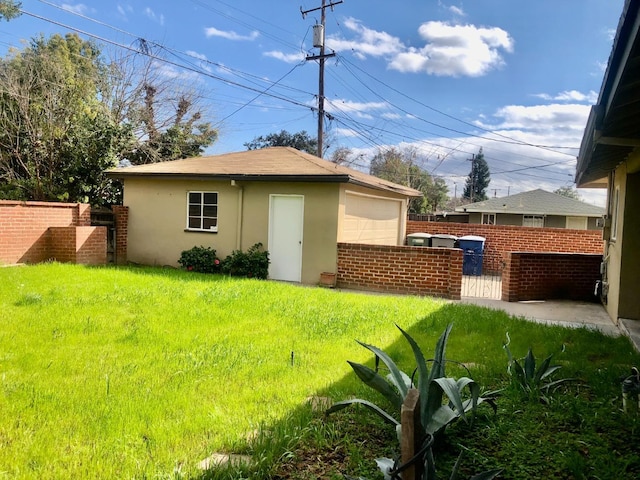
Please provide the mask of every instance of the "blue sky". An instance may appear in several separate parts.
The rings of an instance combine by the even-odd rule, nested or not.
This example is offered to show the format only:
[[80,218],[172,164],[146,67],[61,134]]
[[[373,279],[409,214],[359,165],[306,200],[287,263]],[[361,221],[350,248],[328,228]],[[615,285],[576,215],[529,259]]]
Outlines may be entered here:
[[[536,188],[554,189],[573,184],[576,156],[590,107],[596,101],[624,0],[539,0],[528,2],[501,0],[442,1],[438,0],[346,0],[326,12],[326,48],[337,55],[327,60],[325,78],[326,110],[331,114],[325,125],[328,158],[337,146],[352,149],[352,167],[367,170],[368,161],[377,150],[391,147],[414,148],[421,167],[447,181],[451,195],[460,195],[470,168],[469,158],[482,147],[492,174],[489,195],[503,196]],[[256,137],[285,129],[291,132],[305,130],[315,136],[318,123],[314,111],[318,86],[318,64],[304,58],[319,52],[312,45],[312,26],[321,20],[317,11],[303,18],[300,11],[319,7],[321,0],[217,0],[93,1],[23,0],[24,15],[0,26],[0,49],[5,51],[36,35],[68,32],[69,27],[97,37],[109,49],[136,48],[138,37],[146,40],[158,52],[157,71],[201,92],[209,106],[210,120],[220,129],[219,141],[207,152],[213,154],[246,149],[243,144]],[[585,200],[603,205],[604,191],[579,190]]]

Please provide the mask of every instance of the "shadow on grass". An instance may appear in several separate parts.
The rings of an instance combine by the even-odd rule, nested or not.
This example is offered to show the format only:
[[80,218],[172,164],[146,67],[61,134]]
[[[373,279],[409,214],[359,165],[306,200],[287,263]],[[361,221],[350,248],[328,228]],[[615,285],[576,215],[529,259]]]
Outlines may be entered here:
[[[640,360],[626,337],[612,338],[585,328],[574,329],[558,326],[549,326],[511,317],[504,312],[462,303],[447,303],[406,330],[418,343],[427,357],[432,356],[437,339],[449,323],[454,324],[447,348],[446,358],[463,363],[484,391],[500,389],[508,386],[507,358],[502,345],[508,332],[511,339],[510,348],[518,356],[531,348],[541,356],[554,355],[554,361],[567,369],[566,375],[579,377],[591,369],[614,368],[621,371]],[[301,479],[324,478],[342,478],[339,474],[374,475],[377,470],[373,461],[374,457],[389,456],[398,448],[394,432],[370,413],[361,409],[336,413],[327,419],[306,404],[300,406],[283,419],[262,426],[261,433],[255,441],[249,442],[237,452],[252,456],[254,464],[252,468],[223,467],[205,471],[189,478],[193,480],[206,480],[252,478]],[[363,385],[352,372],[315,394],[336,401],[351,397],[365,398],[392,412],[392,407],[380,396]],[[404,371],[410,371],[414,363],[410,348],[398,330],[395,340],[389,345],[377,345],[390,355]],[[454,365],[447,365],[447,375],[457,377],[468,375],[466,368]],[[354,451],[359,449],[371,455],[366,458]],[[334,462],[335,468],[331,469],[331,465],[319,465],[325,462]],[[373,368],[373,354],[366,363]],[[405,329],[401,318],[395,322]],[[450,453],[454,459],[460,449],[456,445],[456,454]],[[611,383],[618,388],[617,377]],[[361,348],[354,340],[354,350]],[[373,448],[368,448],[366,443],[374,443]],[[356,468],[355,472],[340,469]],[[388,328],[396,330],[391,323]],[[350,455],[355,458],[343,458]]]

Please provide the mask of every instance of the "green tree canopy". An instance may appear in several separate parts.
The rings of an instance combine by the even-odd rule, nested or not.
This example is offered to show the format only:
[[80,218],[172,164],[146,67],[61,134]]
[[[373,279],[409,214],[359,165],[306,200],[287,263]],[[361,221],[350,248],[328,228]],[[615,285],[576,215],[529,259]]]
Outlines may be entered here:
[[297,149],[314,155],[317,154],[318,146],[317,138],[311,137],[305,130],[292,134],[285,130],[282,130],[278,133],[273,133],[263,136],[256,137],[251,141],[243,144],[249,150],[254,150],[269,147],[285,146],[292,147]]
[[435,211],[446,202],[448,189],[443,179],[439,178],[435,179],[425,170],[418,165],[424,161],[419,158],[417,152],[411,149],[402,150],[391,148],[377,153],[370,162],[370,174],[386,180],[413,188],[422,192],[424,197],[410,200],[409,207],[409,213],[425,213]]
[[471,202],[476,202],[485,200],[488,198],[486,192],[490,182],[490,173],[489,168],[484,156],[482,148],[480,148],[478,154],[473,157],[471,161],[471,170],[465,184],[463,196],[466,199]]
[[582,199],[579,193],[578,193],[576,189],[571,186],[563,186],[559,188],[552,192],[572,199],[581,201]]
[[148,57],[136,54],[130,58],[143,61],[105,60],[100,49],[95,43],[83,40],[76,34],[34,38],[23,50],[14,49],[0,61],[0,198],[82,202],[105,204],[118,202],[120,194],[117,183],[106,178],[104,170],[117,165],[118,160],[126,158],[133,163],[147,163],[198,155],[217,138],[217,131],[207,122],[202,121],[203,111],[197,107],[196,98],[183,88],[177,88],[178,82],[163,80]]

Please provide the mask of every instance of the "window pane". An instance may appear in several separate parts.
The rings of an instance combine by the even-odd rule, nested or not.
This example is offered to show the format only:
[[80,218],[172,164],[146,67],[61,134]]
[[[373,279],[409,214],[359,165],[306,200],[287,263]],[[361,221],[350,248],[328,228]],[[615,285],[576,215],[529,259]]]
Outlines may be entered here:
[[189,203],[192,204],[197,204],[201,203],[201,193],[199,192],[190,192],[189,195]]
[[201,209],[200,205],[190,205],[189,208],[189,216],[199,216],[201,213]]
[[217,225],[217,219],[213,218],[204,218],[203,221],[203,228],[205,229],[209,229],[212,227],[216,227]]
[[217,206],[205,206],[203,210],[203,216],[208,217],[217,217]]
[[200,229],[201,227],[201,219],[197,217],[189,217],[189,228]]
[[204,203],[206,204],[213,205],[217,204],[217,193],[204,193]]

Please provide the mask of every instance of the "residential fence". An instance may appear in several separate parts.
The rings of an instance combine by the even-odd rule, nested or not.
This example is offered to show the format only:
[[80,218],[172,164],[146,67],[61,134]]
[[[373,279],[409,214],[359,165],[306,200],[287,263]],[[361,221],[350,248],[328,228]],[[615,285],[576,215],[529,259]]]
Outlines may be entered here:
[[410,219],[407,223],[407,234],[422,232],[432,234],[446,234],[458,236],[471,235],[481,236],[485,238],[485,246],[483,271],[488,272],[498,272],[502,271],[506,257],[510,252],[525,252],[602,254],[603,250],[602,232],[598,230],[582,230],[492,225],[457,223],[412,221]]
[[36,263],[52,259],[60,261],[88,264],[105,264],[107,257],[106,227],[91,226],[91,208],[88,204],[41,202],[29,202],[0,200],[0,263],[8,264],[25,263]]
[[337,287],[393,293],[413,294],[435,296],[450,299],[460,299],[461,295],[463,252],[459,249],[437,248],[429,248],[338,243]]
[[600,267],[603,255],[591,254],[536,253],[526,252],[512,252],[507,255],[502,281],[502,300],[511,302],[532,300],[555,299],[565,299],[583,301],[598,301],[595,290],[596,282],[601,279]]

